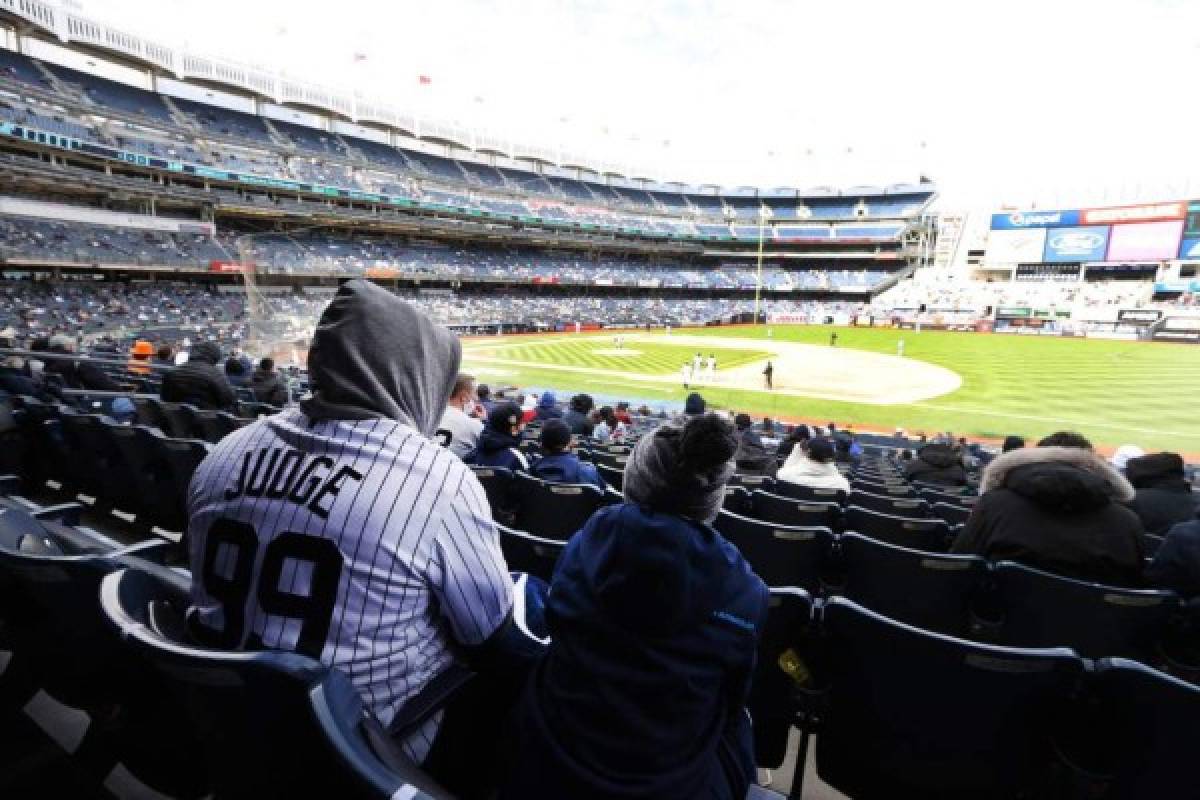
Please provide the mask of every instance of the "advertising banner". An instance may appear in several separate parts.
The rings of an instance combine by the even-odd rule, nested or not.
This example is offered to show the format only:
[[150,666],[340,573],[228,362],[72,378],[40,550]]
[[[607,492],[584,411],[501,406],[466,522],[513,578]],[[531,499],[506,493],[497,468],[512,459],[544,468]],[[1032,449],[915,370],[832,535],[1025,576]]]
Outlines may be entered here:
[[1034,228],[1026,230],[992,230],[988,236],[986,255],[989,264],[1039,263],[1042,259],[1046,235],[1046,228]]
[[1050,263],[1061,263],[1103,260],[1107,251],[1109,229],[1106,225],[1087,227],[1053,228],[1047,233],[1043,261]]
[[1176,257],[1183,225],[1183,219],[1169,221],[1114,225],[1111,230],[1106,260],[1111,261],[1134,260],[1162,260]]
[[1080,223],[1080,212],[1076,210],[1052,210],[1048,211],[1024,211],[996,213],[991,216],[991,230],[1018,230],[1032,228],[1043,228],[1076,225]]
[[1180,249],[1178,254],[1180,259],[1195,260],[1200,260],[1200,237],[1192,237],[1190,238],[1184,238],[1181,243]]
[[1083,224],[1102,224],[1182,219],[1186,216],[1188,207],[1185,201],[1141,205],[1092,209],[1086,209],[1081,212]]

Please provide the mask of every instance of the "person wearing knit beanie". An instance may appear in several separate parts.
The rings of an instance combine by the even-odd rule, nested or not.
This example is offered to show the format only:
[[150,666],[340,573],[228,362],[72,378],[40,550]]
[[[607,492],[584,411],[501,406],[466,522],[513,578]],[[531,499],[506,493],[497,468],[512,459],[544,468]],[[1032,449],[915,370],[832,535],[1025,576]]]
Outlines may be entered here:
[[742,800],[754,775],[753,744],[746,706],[758,637],[766,618],[769,592],[738,551],[709,524],[720,510],[736,444],[730,424],[710,413],[677,425],[665,425],[640,439],[627,461],[623,482],[625,502],[600,508],[570,539],[560,557],[544,607],[550,642],[513,714],[514,757],[500,800],[583,797]]
[[728,423],[712,414],[695,417],[682,426],[662,425],[651,435],[642,437],[627,460],[623,482],[625,500],[659,511],[671,513],[701,522],[710,523],[715,519],[724,499],[725,486],[734,470],[732,458],[738,444]]

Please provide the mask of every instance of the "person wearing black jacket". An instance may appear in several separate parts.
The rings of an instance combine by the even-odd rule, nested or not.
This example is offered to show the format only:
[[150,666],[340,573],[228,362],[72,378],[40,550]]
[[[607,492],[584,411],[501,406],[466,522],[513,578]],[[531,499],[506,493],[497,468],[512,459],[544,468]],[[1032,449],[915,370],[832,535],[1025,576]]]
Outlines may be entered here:
[[753,428],[752,419],[745,413],[736,415],[735,424],[737,431],[737,446],[734,458],[737,469],[749,473],[770,474],[774,472],[775,462],[758,433]]
[[[66,388],[99,391],[121,391],[123,387],[111,378],[96,365],[88,362],[68,359],[45,359],[44,373],[59,376]],[[51,337],[49,343],[49,353],[72,354],[76,352],[75,340],[68,336],[61,334]]]
[[279,407],[286,404],[288,397],[287,389],[279,374],[275,369],[274,360],[268,357],[261,360],[257,368],[250,378],[249,385],[258,401]]
[[919,450],[916,458],[908,462],[905,468],[905,477],[912,481],[948,486],[966,486],[967,476],[960,455],[950,444],[929,444]]
[[235,412],[237,407],[236,399],[222,369],[217,366],[221,359],[220,349],[215,343],[201,342],[193,347],[186,363],[171,370],[164,375],[161,390],[161,399],[167,402],[188,403],[205,410],[219,410]]
[[593,398],[586,394],[577,394],[570,399],[569,407],[563,419],[572,434],[579,436],[592,436],[594,426],[589,419],[589,415],[594,406]]
[[951,553],[980,555],[992,561],[1011,560],[1067,577],[1119,586],[1141,586],[1145,545],[1142,525],[1136,514],[1124,505],[1134,499],[1134,488],[1114,467],[1090,449],[1080,446],[1043,444],[1066,440],[1060,436],[1044,440],[1038,447],[1011,451],[993,460],[984,471],[980,496],[965,526],[951,547]]
[[1183,460],[1178,454],[1162,452],[1131,459],[1126,464],[1125,471],[1126,477],[1137,492],[1130,506],[1139,517],[1148,533],[1162,535],[1175,524],[1195,519],[1198,508],[1198,499],[1185,477]]

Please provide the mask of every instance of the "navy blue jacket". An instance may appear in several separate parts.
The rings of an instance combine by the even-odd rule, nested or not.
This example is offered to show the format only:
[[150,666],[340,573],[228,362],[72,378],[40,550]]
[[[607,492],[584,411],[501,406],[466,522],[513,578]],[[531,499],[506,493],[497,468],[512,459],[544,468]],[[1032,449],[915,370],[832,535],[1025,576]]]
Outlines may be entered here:
[[548,482],[578,484],[591,484],[603,491],[606,485],[593,464],[582,462],[575,454],[564,452],[545,456],[535,462],[529,469],[529,473]]
[[1145,571],[1145,577],[1152,586],[1174,590],[1186,598],[1200,598],[1200,519],[1174,525],[1168,532],[1150,564]]
[[768,590],[739,553],[710,526],[625,503],[601,508],[569,542],[558,563],[544,612],[552,640],[514,712],[511,771],[501,797],[528,800],[626,798],[742,800],[755,771],[745,706],[755,662],[755,646],[767,614]]
[[527,471],[529,462],[519,449],[521,441],[520,437],[501,433],[485,427],[481,433],[477,447],[464,457],[464,462],[473,465],[505,468],[514,471]]

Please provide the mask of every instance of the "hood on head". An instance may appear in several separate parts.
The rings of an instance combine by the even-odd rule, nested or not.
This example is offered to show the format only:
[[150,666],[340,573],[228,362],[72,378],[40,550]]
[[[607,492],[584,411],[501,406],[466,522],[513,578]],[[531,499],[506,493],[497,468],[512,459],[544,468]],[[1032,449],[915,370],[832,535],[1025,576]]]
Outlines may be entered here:
[[554,408],[557,403],[556,395],[550,391],[545,391],[540,397],[538,403],[538,408]]
[[320,419],[367,419],[379,417],[400,421],[427,436],[432,435],[450,396],[459,370],[462,349],[456,336],[424,315],[415,307],[369,281],[358,279],[344,283],[321,317],[312,340],[308,363],[313,392],[301,405],[307,416]]
[[1042,506],[1063,511],[1084,510],[1101,506],[1111,501],[1128,503],[1136,496],[1133,487],[1113,466],[1092,451],[1069,447],[1038,447],[1011,451],[993,460],[984,471],[981,486],[981,493],[1004,486]]
[[192,347],[188,355],[188,361],[209,364],[214,366],[221,360],[221,352],[219,347],[215,343],[209,342],[201,342]]
[[959,455],[951,446],[944,444],[929,444],[919,450],[918,458],[935,467],[946,468],[962,463]]

